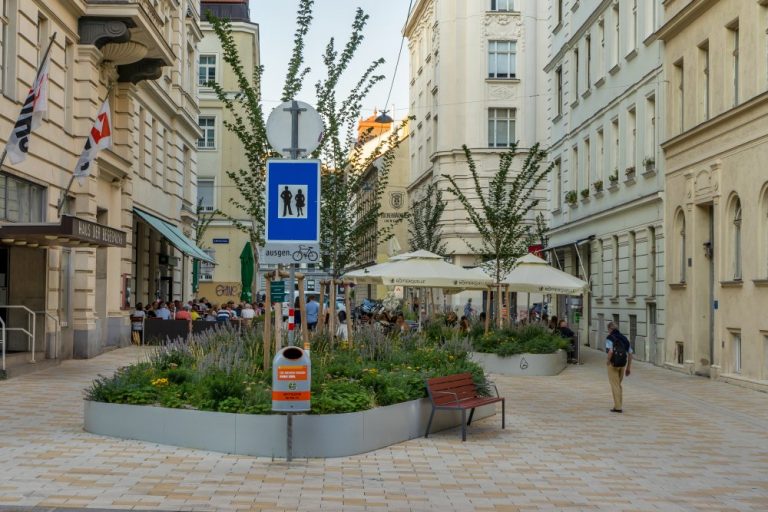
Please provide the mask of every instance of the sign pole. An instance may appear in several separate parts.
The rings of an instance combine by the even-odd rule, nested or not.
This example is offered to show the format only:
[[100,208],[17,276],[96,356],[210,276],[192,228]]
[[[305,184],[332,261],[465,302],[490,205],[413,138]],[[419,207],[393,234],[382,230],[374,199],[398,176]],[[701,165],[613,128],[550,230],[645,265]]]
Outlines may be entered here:
[[287,445],[286,458],[287,462],[292,462],[292,453],[293,421],[293,413],[288,412],[287,415]]
[[272,272],[267,272],[265,275],[265,279],[266,297],[264,306],[264,313],[265,317],[264,322],[263,347],[264,355],[263,367],[265,372],[269,370],[269,362],[271,359],[271,324],[272,320],[271,315],[272,306],[271,299],[271,290]]

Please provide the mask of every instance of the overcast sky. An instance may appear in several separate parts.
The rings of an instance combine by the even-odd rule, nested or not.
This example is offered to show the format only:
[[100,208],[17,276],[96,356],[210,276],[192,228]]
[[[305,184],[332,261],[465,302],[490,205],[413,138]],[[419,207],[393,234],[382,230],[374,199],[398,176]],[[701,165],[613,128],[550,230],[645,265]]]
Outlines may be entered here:
[[[322,55],[329,38],[336,37],[336,49],[342,48],[349,36],[356,8],[361,7],[370,17],[364,33],[365,38],[347,73],[347,81],[340,85],[345,93],[355,83],[373,60],[383,56],[386,62],[381,69],[386,78],[374,88],[364,103],[362,115],[366,117],[371,114],[374,108],[382,109],[392,80],[401,40],[401,30],[406,19],[409,0],[315,0],[313,23],[308,36],[305,54],[306,63],[313,69],[305,82],[305,86],[298,99],[315,105],[314,84],[324,73]],[[259,24],[261,61],[265,68],[264,84],[262,89],[267,111],[271,111],[279,102],[292,46],[298,0],[250,0],[250,12],[252,21]],[[393,117],[399,119],[407,115],[408,101],[408,49],[405,41],[389,105],[394,104],[396,111]]]

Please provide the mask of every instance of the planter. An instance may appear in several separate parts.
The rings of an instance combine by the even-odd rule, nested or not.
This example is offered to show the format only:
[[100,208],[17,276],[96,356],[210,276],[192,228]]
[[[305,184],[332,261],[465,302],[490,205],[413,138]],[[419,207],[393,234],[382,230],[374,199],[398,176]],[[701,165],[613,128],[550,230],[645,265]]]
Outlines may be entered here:
[[559,350],[552,354],[522,354],[504,357],[489,353],[471,352],[471,359],[481,365],[486,372],[507,375],[548,376],[559,375],[567,365],[567,355],[565,351]]
[[[238,414],[84,401],[85,430],[90,433],[189,448],[244,455],[282,458],[286,456],[286,415],[258,415]],[[323,458],[348,456],[364,453],[423,436],[431,410],[429,399],[416,400],[354,413],[323,415],[295,415],[293,422],[293,456],[297,458]],[[460,426],[460,411],[437,411],[433,423],[432,432]],[[476,409],[474,418],[481,419],[495,415],[495,404]]]

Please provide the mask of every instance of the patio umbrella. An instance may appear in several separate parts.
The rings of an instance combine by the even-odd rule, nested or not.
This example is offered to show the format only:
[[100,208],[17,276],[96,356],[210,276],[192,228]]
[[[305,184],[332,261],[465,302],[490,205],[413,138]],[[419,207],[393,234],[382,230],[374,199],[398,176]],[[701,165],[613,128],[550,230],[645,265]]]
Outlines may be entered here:
[[199,289],[199,283],[200,261],[197,259],[193,259],[192,266],[192,289],[193,293],[197,293]]
[[[528,254],[518,259],[512,271],[503,279],[502,284],[509,286],[510,291],[534,293],[547,293],[571,295],[583,294],[588,289],[588,283],[572,275],[552,267],[544,260],[532,254]],[[474,275],[486,274],[480,267],[473,269]]]
[[484,289],[492,283],[492,279],[460,266],[446,262],[442,256],[423,250],[396,256],[384,263],[347,273],[344,277],[359,283],[380,284],[388,286],[405,286],[450,289]]
[[240,300],[251,302],[251,289],[254,272],[254,262],[253,253],[251,247],[251,243],[250,241],[245,244],[240,256],[241,266],[241,289]]

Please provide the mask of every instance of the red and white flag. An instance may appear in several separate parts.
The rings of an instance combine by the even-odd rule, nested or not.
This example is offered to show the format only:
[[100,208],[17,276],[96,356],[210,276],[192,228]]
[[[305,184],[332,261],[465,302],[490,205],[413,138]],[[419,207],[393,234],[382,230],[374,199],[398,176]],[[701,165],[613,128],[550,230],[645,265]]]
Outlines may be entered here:
[[38,72],[36,79],[25,100],[18,118],[13,128],[6,147],[7,156],[14,165],[24,161],[28,153],[30,136],[32,131],[40,126],[44,114],[47,110],[47,105],[49,70],[50,57],[47,55]]
[[82,179],[90,175],[91,165],[98,152],[102,149],[111,147],[112,143],[112,127],[110,109],[107,98],[103,104],[97,115],[95,123],[91,130],[82,153],[77,163],[74,173],[74,175],[82,186]]

